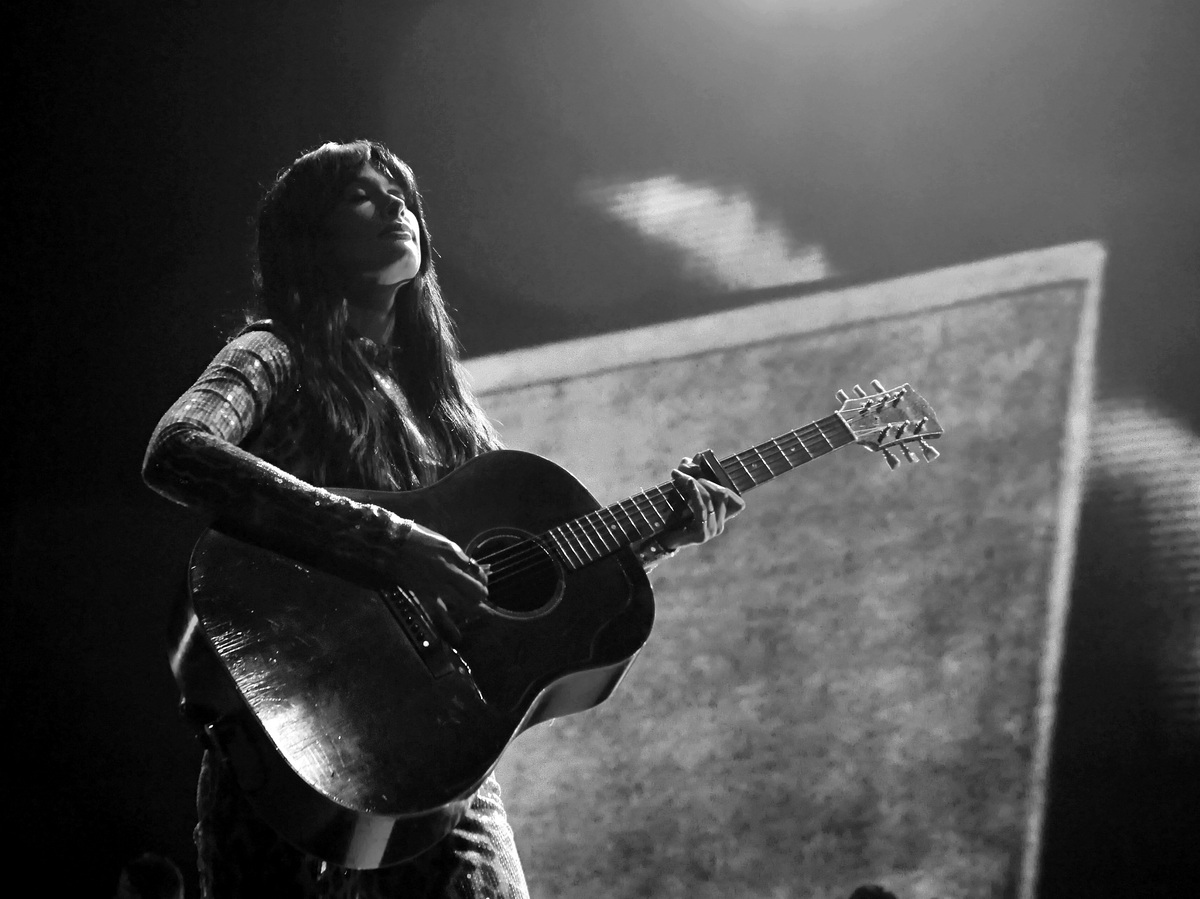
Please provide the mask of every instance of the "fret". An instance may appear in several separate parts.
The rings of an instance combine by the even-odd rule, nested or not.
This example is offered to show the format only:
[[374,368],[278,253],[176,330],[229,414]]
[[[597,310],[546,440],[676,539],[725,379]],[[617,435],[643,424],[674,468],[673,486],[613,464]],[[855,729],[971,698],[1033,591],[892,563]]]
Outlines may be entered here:
[[585,549],[588,549],[589,562],[603,555],[602,547],[598,546],[596,541],[593,537],[593,532],[589,527],[589,523],[587,515],[574,519],[573,524],[577,532],[581,534],[586,543]]
[[750,452],[757,457],[754,463],[755,470],[759,472],[760,476],[759,480],[765,482],[773,477],[768,466],[766,466],[757,448],[751,448]]
[[638,519],[639,517],[644,520],[644,515],[641,515],[640,508],[636,502],[632,502],[628,507],[627,512],[627,519],[629,526],[633,529],[635,541],[644,538],[649,532],[648,525],[644,525]]
[[611,552],[620,547],[621,541],[617,539],[610,528],[605,522],[603,518],[604,509],[600,509],[590,513],[587,517],[593,521],[594,530],[597,536],[600,540],[606,552]]
[[767,478],[761,478],[762,472],[756,463],[751,461],[751,465],[747,465],[743,461],[742,466],[750,476],[750,485],[755,487],[763,483],[763,481],[769,480],[769,474]]
[[571,544],[564,533],[562,527],[556,527],[547,532],[558,548],[563,560],[569,567],[576,568],[580,567],[583,563],[581,557],[576,553],[576,560],[572,559],[567,551]]
[[768,443],[772,446],[779,455],[789,471],[793,467],[790,462],[786,453],[779,444],[779,438],[772,438]]
[[[746,476],[749,480],[749,487],[757,486],[757,482],[753,474],[742,458],[742,454],[738,454],[729,458],[731,462],[735,462],[741,467]],[[739,492],[747,488],[739,484]]]
[[566,564],[567,561],[565,552],[555,534],[555,529],[551,529],[545,532],[545,537],[548,538],[559,558]]
[[[598,558],[604,554],[599,552],[597,546],[588,534],[584,526],[582,519],[577,519],[567,523],[575,528],[591,546],[593,552],[595,552],[595,558]],[[595,560],[592,558],[586,558],[589,562]],[[587,546],[582,546],[586,553]]]
[[[605,507],[595,513],[607,531],[614,544],[614,549],[618,548],[622,545],[626,545],[630,542],[628,537],[611,507]],[[603,517],[606,512],[613,523],[604,523]],[[613,524],[615,524],[620,536],[613,530]]]
[[596,546],[583,528],[583,524],[580,520],[576,519],[568,522],[572,532],[575,536],[575,540],[580,548],[580,555],[583,559],[583,564],[594,562],[605,553],[596,552]]
[[773,439],[771,442],[777,446],[786,466],[789,471],[796,467],[797,463],[794,458],[796,447],[795,436],[795,432],[791,432]]
[[568,521],[559,526],[557,529],[561,535],[565,545],[571,552],[573,556],[572,563],[574,567],[579,567],[586,563],[582,554],[581,549],[570,527],[570,522]]
[[800,449],[803,450],[807,457],[807,458],[802,461],[809,461],[818,455],[805,443],[805,436],[803,432],[798,430],[799,431],[794,432]]
[[573,526],[574,522],[566,522],[564,525],[568,539],[568,543],[573,549],[579,559],[580,567],[587,564],[593,560],[589,558],[586,547]]
[[764,467],[772,478],[775,476],[775,473],[765,458],[760,451],[758,446],[756,446],[751,449],[758,457]]
[[[622,516],[617,515],[615,509],[620,508],[621,503],[614,506],[609,506],[608,510],[610,514],[620,530],[626,542],[630,545],[636,538],[636,529],[634,533],[635,537],[631,538],[622,521]],[[627,517],[623,512],[623,517]]]
[[828,448],[822,452],[828,452],[834,450],[836,447],[825,433],[821,422],[815,422],[815,428],[819,436],[825,441]]
[[670,517],[669,513],[674,511],[670,502],[670,497],[666,489],[661,485],[654,488],[658,491],[659,499],[663,500],[666,506],[668,514],[664,515],[655,500],[651,499],[651,505],[661,522],[659,530],[666,526]]
[[[655,533],[655,525],[646,515],[641,506],[635,499],[633,505],[646,523],[649,530],[647,535]],[[648,495],[643,490],[642,496],[646,496],[649,499]]]

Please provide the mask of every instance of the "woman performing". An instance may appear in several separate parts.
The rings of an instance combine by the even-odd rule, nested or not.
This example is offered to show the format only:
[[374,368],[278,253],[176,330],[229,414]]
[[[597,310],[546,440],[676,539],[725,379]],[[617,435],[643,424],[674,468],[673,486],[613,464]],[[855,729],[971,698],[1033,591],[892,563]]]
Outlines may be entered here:
[[[398,491],[429,486],[471,458],[499,447],[499,440],[466,385],[453,330],[436,278],[421,199],[411,169],[378,142],[327,143],[303,155],[281,173],[260,204],[257,222],[256,271],[257,305],[243,326],[159,423],[148,446],[143,472],[147,485],[171,500],[221,519],[261,545],[408,588],[451,642],[458,622],[487,599],[487,571],[450,539],[388,510],[331,492],[326,487]],[[200,775],[196,834],[202,895],[214,899],[247,897],[527,897],[524,877],[494,777],[489,776],[471,799],[465,815],[448,836],[409,862],[371,870],[344,869],[296,849],[256,815],[239,789],[228,759],[206,750]],[[647,569],[682,546],[699,544],[717,535],[744,504],[734,492],[699,476],[699,467],[685,459],[671,477],[692,512],[688,522],[633,547]]]

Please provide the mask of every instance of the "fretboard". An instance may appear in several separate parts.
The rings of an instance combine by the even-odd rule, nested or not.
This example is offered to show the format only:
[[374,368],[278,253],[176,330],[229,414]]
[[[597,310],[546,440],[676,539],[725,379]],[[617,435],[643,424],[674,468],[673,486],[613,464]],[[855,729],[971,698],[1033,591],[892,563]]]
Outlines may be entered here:
[[[687,502],[670,481],[633,495],[619,502],[557,526],[542,535],[542,543],[554,550],[561,561],[570,569],[578,569],[620,549],[662,532],[686,520],[690,513]],[[719,464],[740,495],[837,448],[854,442],[854,435],[836,413],[720,460]]]

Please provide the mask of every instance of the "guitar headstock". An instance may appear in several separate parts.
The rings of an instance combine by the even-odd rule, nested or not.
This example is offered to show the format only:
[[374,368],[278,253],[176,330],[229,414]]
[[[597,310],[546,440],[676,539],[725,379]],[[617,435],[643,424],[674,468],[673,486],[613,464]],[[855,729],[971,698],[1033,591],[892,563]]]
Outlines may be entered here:
[[836,413],[853,434],[855,442],[874,452],[882,452],[892,470],[899,465],[901,456],[910,463],[918,459],[915,448],[928,463],[937,458],[939,454],[928,442],[944,434],[934,412],[927,402],[907,384],[886,390],[880,381],[876,380],[870,384],[875,392],[869,394],[856,384],[854,388],[855,397],[839,390],[836,395],[842,406]]

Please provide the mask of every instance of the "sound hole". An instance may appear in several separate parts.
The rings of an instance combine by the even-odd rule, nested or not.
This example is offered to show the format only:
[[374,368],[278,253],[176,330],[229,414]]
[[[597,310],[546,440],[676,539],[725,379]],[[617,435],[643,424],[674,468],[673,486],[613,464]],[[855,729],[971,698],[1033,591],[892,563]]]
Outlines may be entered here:
[[470,551],[472,557],[490,567],[488,594],[488,603],[505,613],[521,616],[544,612],[560,598],[562,585],[562,574],[559,565],[541,545],[526,535],[511,533],[485,535]]

